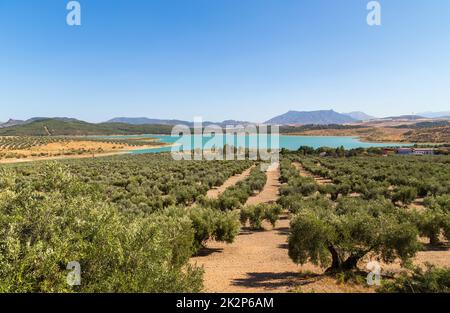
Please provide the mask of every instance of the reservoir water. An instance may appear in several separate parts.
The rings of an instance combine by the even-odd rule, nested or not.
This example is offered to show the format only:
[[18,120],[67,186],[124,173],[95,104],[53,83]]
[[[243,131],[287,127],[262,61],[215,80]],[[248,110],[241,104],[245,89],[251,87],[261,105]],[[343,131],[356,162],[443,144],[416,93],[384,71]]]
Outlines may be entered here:
[[[270,146],[270,137],[263,137],[255,138],[258,136],[232,136],[218,135],[212,138],[192,135],[182,139],[179,137],[173,137],[169,135],[138,135],[134,136],[111,136],[108,138],[131,138],[135,137],[142,138],[155,138],[164,143],[171,144],[176,144],[182,146],[184,150],[190,150],[192,147],[197,148],[203,147],[206,149],[213,147],[211,146],[219,147],[226,143],[236,146],[244,146],[249,148],[264,147]],[[291,150],[296,150],[301,146],[309,146],[314,148],[327,147],[336,148],[342,146],[347,149],[375,147],[390,147],[409,146],[412,144],[405,144],[385,142],[364,142],[355,137],[337,136],[301,136],[279,135],[279,147]],[[159,147],[161,148],[143,149],[131,151],[130,153],[135,154],[149,153],[170,152],[173,147]]]

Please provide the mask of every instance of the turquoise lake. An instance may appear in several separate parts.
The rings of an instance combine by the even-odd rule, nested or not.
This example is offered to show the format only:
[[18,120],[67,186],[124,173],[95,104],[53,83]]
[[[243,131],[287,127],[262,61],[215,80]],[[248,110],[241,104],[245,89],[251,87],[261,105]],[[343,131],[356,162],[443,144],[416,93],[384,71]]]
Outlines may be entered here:
[[[291,150],[296,150],[301,146],[310,146],[315,148],[324,147],[329,147],[336,148],[342,146],[347,149],[358,148],[378,147],[407,146],[412,144],[404,144],[384,142],[380,143],[363,142],[354,137],[336,136],[301,136],[279,135],[279,147]],[[227,143],[237,146],[242,146],[243,139],[245,141],[245,147],[254,148],[258,146],[264,148],[271,142],[262,136],[259,141],[255,136],[232,136],[217,135],[215,139],[208,137],[204,137],[191,135],[183,139],[183,150],[190,150],[192,147],[199,148],[203,146],[207,149],[213,144],[212,139],[216,143],[216,147],[222,146],[218,143]],[[131,138],[135,137],[156,138],[164,143],[171,144],[179,143],[181,137],[173,137],[169,135],[138,135],[134,136],[109,136],[109,138]],[[131,151],[130,153],[135,154],[167,152],[172,151],[172,147],[164,147],[160,148],[144,149]]]

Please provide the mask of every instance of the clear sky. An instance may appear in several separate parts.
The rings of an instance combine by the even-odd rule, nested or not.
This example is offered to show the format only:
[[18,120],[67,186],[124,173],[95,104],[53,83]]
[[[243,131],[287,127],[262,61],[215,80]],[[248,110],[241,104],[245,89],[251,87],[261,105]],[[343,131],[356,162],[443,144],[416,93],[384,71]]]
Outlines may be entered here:
[[260,122],[290,110],[333,109],[340,112],[360,110],[376,116],[450,110],[450,0],[382,0],[382,27],[369,27],[366,22],[368,0],[81,0],[82,27],[71,27],[66,24],[66,0],[0,0],[0,122],[9,118],[24,119],[36,116],[66,116],[96,122],[119,116],[191,119],[196,115],[208,120],[240,119]]

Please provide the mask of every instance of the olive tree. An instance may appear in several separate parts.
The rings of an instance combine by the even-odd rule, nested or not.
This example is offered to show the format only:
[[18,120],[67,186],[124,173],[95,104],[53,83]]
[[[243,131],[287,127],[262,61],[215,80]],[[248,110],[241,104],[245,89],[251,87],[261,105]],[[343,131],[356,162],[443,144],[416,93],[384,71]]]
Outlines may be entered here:
[[279,218],[282,211],[282,207],[277,204],[273,204],[263,203],[261,204],[245,207],[241,210],[240,219],[242,224],[245,225],[248,221],[251,228],[256,229],[263,229],[262,224],[263,220],[267,220],[274,228]]
[[439,238],[441,234],[447,239],[450,239],[450,195],[442,195],[444,196],[428,197],[423,201],[426,207],[426,210],[420,212],[414,211],[413,218],[422,236],[429,238],[431,244],[437,244],[440,242]]
[[414,224],[409,221],[407,213],[403,209],[395,208],[389,201],[382,199],[368,201],[362,199],[342,198],[336,208],[314,206],[310,209],[306,208],[297,213],[291,222],[291,232],[289,238],[289,255],[294,262],[302,264],[310,261],[323,267],[329,266],[328,271],[349,270],[356,268],[358,261],[369,253],[375,254],[385,262],[393,262],[397,257],[405,261],[414,256],[419,247],[417,239],[418,232]]
[[[84,183],[59,166],[53,164],[44,168],[36,180],[21,180],[12,172],[2,171],[0,177],[0,292],[169,292],[200,291],[202,287],[202,271],[188,263],[193,250],[194,232],[191,221],[187,215],[169,216],[165,211],[145,217],[132,217],[120,214],[117,208],[106,201],[96,186]],[[67,274],[66,265],[74,260],[80,264],[82,285],[78,286],[69,286],[66,281]]]

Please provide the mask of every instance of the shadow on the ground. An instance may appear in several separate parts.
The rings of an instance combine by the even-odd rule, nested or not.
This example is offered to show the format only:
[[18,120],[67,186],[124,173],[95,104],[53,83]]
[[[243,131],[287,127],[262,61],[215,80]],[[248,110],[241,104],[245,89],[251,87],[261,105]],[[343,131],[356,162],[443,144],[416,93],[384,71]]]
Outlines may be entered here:
[[250,235],[254,233],[251,229],[244,227],[245,228],[241,228],[241,230],[239,234],[239,236],[244,235]]
[[450,248],[450,243],[448,242],[440,242],[442,243],[432,244],[423,244],[422,251],[448,251]]
[[269,229],[272,227],[270,226],[264,227],[260,229],[250,228],[252,227],[244,226],[246,227],[242,227],[241,230],[240,235],[249,235],[249,234],[265,232],[273,230],[274,229]]
[[255,273],[255,272],[247,273],[247,278],[237,279],[232,281],[232,285],[251,288],[272,288],[289,287],[293,285],[295,281],[299,277],[299,273],[293,272],[283,272],[279,273],[265,272]]
[[283,249],[288,249],[288,243],[285,243],[278,245],[278,248]]
[[223,248],[212,248],[204,247],[199,250],[199,252],[194,256],[203,257],[208,256],[214,253],[221,253],[223,252]]
[[289,235],[290,229],[289,227],[281,227],[276,229],[279,235]]
[[296,272],[280,272],[282,273],[264,272],[257,273],[252,271],[251,273],[247,273],[247,277],[242,279],[236,279],[232,281],[232,285],[251,288],[260,288],[273,289],[287,287],[292,287],[302,285],[307,285],[314,282],[323,277],[323,275],[311,273],[306,273],[304,274]]

